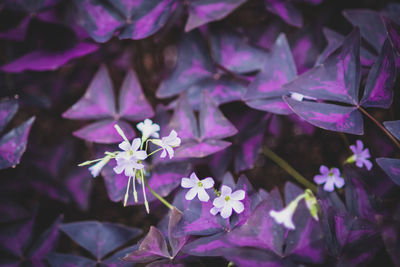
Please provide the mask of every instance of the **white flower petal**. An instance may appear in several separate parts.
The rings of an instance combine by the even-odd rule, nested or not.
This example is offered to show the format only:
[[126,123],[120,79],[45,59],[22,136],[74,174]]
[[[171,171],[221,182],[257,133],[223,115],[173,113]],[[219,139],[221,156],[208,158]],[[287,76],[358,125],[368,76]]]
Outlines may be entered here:
[[124,170],[124,166],[122,165],[117,165],[117,166],[113,168],[114,172],[118,174],[121,174]]
[[132,142],[131,148],[133,151],[137,151],[139,148],[141,144],[141,139],[139,138],[135,138]]
[[214,215],[215,215],[222,210],[216,207],[212,207],[214,208],[211,208],[210,213]]
[[332,192],[334,191],[334,181],[333,179],[329,177],[326,181],[326,182],[323,188],[325,191]]
[[161,158],[165,158],[167,154],[166,150],[164,149],[163,148],[161,155],[160,156]]
[[323,175],[316,175],[315,177],[314,175],[314,179],[315,183],[320,184],[322,184],[326,182],[327,178],[327,176]]
[[194,187],[192,188],[186,193],[185,198],[187,200],[193,200],[197,194],[198,192],[198,187]]
[[222,217],[226,219],[227,218],[229,218],[232,214],[232,209],[231,205],[228,204],[230,203],[226,203],[224,207],[222,209],[220,213]]
[[174,151],[170,146],[166,146],[164,152],[166,150],[168,154],[170,159],[172,159],[172,158],[174,155]]
[[238,190],[234,192],[233,192],[230,197],[231,199],[236,200],[243,200],[245,197],[245,191],[243,190]]
[[193,171],[190,176],[190,179],[194,181],[196,183],[200,181],[197,176]]
[[230,200],[232,208],[234,209],[236,213],[240,213],[243,212],[244,208],[244,204],[242,202],[234,200]]
[[181,182],[181,186],[184,188],[191,188],[195,186],[195,183],[191,180],[188,178],[182,178]]
[[230,195],[232,191],[232,190],[229,186],[223,185],[222,184],[221,191],[221,196],[223,196]]
[[133,154],[135,158],[139,160],[143,160],[147,158],[147,154],[146,151],[141,150],[139,151],[134,152],[134,154]]
[[123,142],[119,144],[119,148],[124,151],[129,151],[131,148],[131,146],[129,142],[125,141],[123,141]]
[[125,172],[124,172],[126,176],[131,177],[133,177],[135,175],[134,168],[130,166],[125,168]]
[[202,180],[201,181],[203,185],[203,186],[205,189],[209,189],[213,187],[214,186],[214,182],[213,178],[209,177],[206,178]]
[[200,187],[198,190],[198,196],[199,200],[203,202],[207,202],[210,198],[208,194],[207,193],[204,188]]
[[225,202],[225,198],[220,196],[220,197],[215,198],[213,201],[213,205],[218,208],[222,208],[225,204],[226,200]]

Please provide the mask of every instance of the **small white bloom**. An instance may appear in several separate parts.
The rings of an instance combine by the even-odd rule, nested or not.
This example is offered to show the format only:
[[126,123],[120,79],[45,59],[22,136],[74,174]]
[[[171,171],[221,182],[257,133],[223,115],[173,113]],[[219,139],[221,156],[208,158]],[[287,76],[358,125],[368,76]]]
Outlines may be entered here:
[[117,165],[114,170],[118,175],[124,171],[125,175],[129,177],[135,177],[134,169],[141,169],[145,166],[137,161],[146,159],[147,155],[146,151],[138,150],[141,144],[141,138],[135,138],[130,145],[129,141],[124,141],[118,145],[123,151],[119,152],[116,157]]
[[168,136],[161,139],[155,139],[151,140],[154,144],[159,146],[162,147],[163,150],[160,156],[162,158],[166,157],[167,154],[167,152],[170,159],[174,156],[174,152],[173,148],[179,146],[181,143],[181,139],[177,136],[177,132],[174,130],[172,130]]
[[88,168],[94,178],[98,176],[100,173],[103,167],[108,163],[111,158],[110,156],[106,156],[100,161]]
[[290,97],[295,100],[298,101],[302,101],[304,99],[304,95],[301,95],[303,94],[292,92],[294,93],[290,93]]
[[214,186],[214,182],[213,178],[209,177],[206,178],[200,181],[194,172],[190,175],[190,178],[182,178],[181,185],[184,188],[190,188],[190,190],[186,193],[185,198],[188,200],[192,200],[198,195],[199,200],[203,202],[207,202],[210,198],[205,189],[209,189],[213,187]]
[[271,210],[269,213],[270,216],[274,219],[276,223],[281,224],[282,224],[287,228],[293,230],[295,229],[295,226],[292,220],[293,215],[295,210],[295,207],[288,205],[288,206],[280,211]]
[[159,134],[158,131],[160,130],[160,126],[158,124],[151,122],[153,121],[149,119],[145,119],[144,121],[137,124],[136,128],[142,132],[142,140],[146,140],[150,137],[159,138]]
[[222,185],[221,190],[221,195],[218,197],[214,199],[213,203],[214,207],[209,211],[214,215],[215,215],[219,212],[224,219],[229,218],[232,214],[232,208],[236,213],[240,213],[244,211],[244,207],[243,203],[239,201],[245,199],[245,191],[243,190],[238,190],[232,193],[232,189],[226,185]]

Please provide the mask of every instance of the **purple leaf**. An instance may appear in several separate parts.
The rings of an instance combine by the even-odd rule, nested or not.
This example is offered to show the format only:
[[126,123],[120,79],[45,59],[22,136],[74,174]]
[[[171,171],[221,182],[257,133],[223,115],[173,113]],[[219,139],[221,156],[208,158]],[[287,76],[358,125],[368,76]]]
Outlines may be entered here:
[[[345,38],[346,37],[328,28],[324,28],[323,31],[325,37],[328,43],[327,47],[324,50],[320,55],[317,60],[315,64],[315,66],[319,65],[325,61],[328,56],[334,52],[343,42]],[[365,66],[370,66],[374,63],[376,56],[371,53],[366,49],[363,47],[361,47],[360,52],[360,60],[362,65]]]
[[65,179],[65,185],[70,193],[71,197],[75,202],[77,207],[86,212],[89,208],[89,199],[94,180],[91,179],[90,175],[86,169],[79,169],[68,174]]
[[123,261],[122,258],[126,256],[129,253],[138,249],[139,246],[137,245],[133,245],[135,246],[131,246],[118,251],[111,256],[102,261],[101,265],[103,266],[112,267],[130,267],[133,265],[132,263]]
[[399,251],[400,247],[400,233],[396,226],[390,226],[386,225],[382,231],[382,238],[384,242],[387,251],[391,257],[392,261],[393,261],[394,265],[399,266],[400,264],[400,256],[397,252]]
[[27,255],[31,260],[36,261],[34,260],[39,261],[45,258],[45,257],[55,246],[58,240],[59,232],[59,227],[63,219],[63,215],[61,215],[39,238],[29,250],[28,254]]
[[2,215],[2,217],[0,217],[0,223],[3,223],[15,221],[25,218],[29,217],[29,215],[28,211],[19,205],[13,202],[5,200],[0,201],[0,212]]
[[246,90],[246,88],[243,84],[233,80],[229,77],[225,76],[221,76],[218,74],[213,77],[208,77],[201,80],[190,86],[187,90],[187,94],[189,103],[195,110],[199,110],[200,102],[201,98],[204,91],[208,92],[218,106],[222,104],[234,101],[241,100]]
[[277,267],[286,266],[288,267],[295,266],[295,264],[290,262],[290,260],[284,259],[272,253],[267,250],[262,250],[251,248],[234,248],[223,249],[222,253],[226,259],[235,263],[236,265],[246,267],[258,266],[259,267]]
[[19,10],[28,13],[36,13],[41,10],[53,7],[54,6],[61,1],[59,0],[45,0],[39,1],[19,0],[6,0],[7,4],[6,2],[7,7],[15,10]]
[[293,26],[301,28],[303,24],[303,20],[301,12],[296,9],[290,2],[291,1],[281,0],[264,0],[265,5],[268,11],[269,11],[277,15],[281,18],[287,23]]
[[67,254],[60,253],[56,253],[52,252],[54,253],[49,253],[48,257],[47,255],[47,260],[51,266],[67,267],[82,266],[94,266],[96,265],[96,261],[80,256]]
[[169,258],[171,257],[168,249],[166,241],[162,233],[155,227],[151,226],[149,232],[141,243],[138,250],[134,251],[123,258],[123,260],[127,261],[131,261],[139,263],[144,263],[148,262],[153,261],[160,258]]
[[95,41],[103,43],[109,40],[112,36],[115,30],[117,30],[123,23],[123,18],[114,10],[110,10],[106,8],[106,5],[103,5],[97,1],[87,0],[75,0],[74,3],[76,7],[76,15],[79,17],[75,19],[88,33]]
[[4,131],[3,130],[11,119],[13,118],[16,113],[18,109],[18,103],[16,100],[10,99],[12,100],[7,100],[0,102],[0,132]]
[[189,237],[190,236],[186,236],[180,237],[175,236],[176,227],[182,217],[182,212],[177,209],[174,207],[171,213],[168,226],[168,232],[169,242],[172,249],[172,257],[175,257],[186,243],[188,241]]
[[96,119],[108,117],[116,115],[115,99],[112,82],[108,71],[105,65],[102,65],[96,73],[83,97],[76,103],[61,115],[65,118],[72,119]]
[[189,16],[185,27],[185,31],[188,32],[198,27],[213,21],[220,20],[224,18],[245,2],[247,0],[213,0],[209,1],[199,0],[188,0],[188,8]]
[[136,121],[140,121],[154,116],[154,112],[151,106],[147,101],[144,94],[135,72],[131,68],[126,75],[122,85],[121,90],[119,97],[119,115],[124,118],[128,120]]
[[178,6],[179,2],[174,0],[157,0],[149,2],[136,0],[137,1],[118,0],[120,1],[113,1],[112,4],[117,7],[119,7],[120,12],[124,13],[126,20],[124,28],[121,31],[119,35],[119,39],[130,39],[137,40],[146,38],[154,34],[166,24],[168,19]]
[[0,32],[0,39],[3,39],[15,41],[24,41],[31,19],[30,17],[26,17],[14,28],[12,28],[6,31]]
[[210,211],[213,205],[210,201],[206,202],[202,202],[197,199],[195,199],[190,202],[189,207],[183,210],[183,215],[181,221],[177,224],[175,233],[177,236],[198,235],[210,235],[218,233],[223,231],[223,226],[220,224],[217,216],[211,214]]
[[284,34],[280,34],[271,50],[272,51],[268,54],[268,58],[261,72],[256,77],[249,87],[244,98],[247,105],[254,108],[279,114],[289,114],[291,112],[281,97],[289,93],[287,89],[282,87],[282,86],[295,78],[297,74],[296,67],[288,43]]
[[384,16],[382,16],[383,21],[385,25],[386,30],[388,35],[388,37],[395,51],[400,55],[400,25],[397,24],[392,20],[391,19]]
[[72,59],[84,56],[93,52],[97,50],[99,46],[89,43],[79,43],[74,47],[68,50],[60,52],[53,52],[42,50],[31,52],[1,67],[2,70],[6,72],[18,73],[26,70],[41,71],[55,70],[64,65]]
[[359,52],[360,48],[360,37],[358,29],[356,29],[344,40],[342,47],[338,49],[325,60],[324,64],[317,66],[305,73],[304,73],[291,82],[285,85],[285,89],[291,92],[297,92],[307,96],[325,100],[337,101],[353,105],[358,103],[358,93],[361,79],[360,70]]
[[19,164],[21,158],[26,148],[28,136],[32,125],[36,117],[31,117],[30,119],[24,122],[24,123],[13,129],[0,138],[0,169],[4,169]]
[[210,94],[203,90],[203,92],[200,109],[199,119],[200,137],[202,139],[222,139],[226,137],[232,136],[237,134],[237,130],[232,124],[223,114],[218,108],[211,97]]
[[385,27],[382,20],[380,13],[376,11],[363,9],[355,9],[351,10],[345,10],[342,12],[346,19],[350,21],[351,24],[360,28],[361,33],[362,37],[370,43],[374,47],[376,51],[380,51],[383,44],[386,38]]
[[377,158],[376,161],[378,164],[384,171],[395,184],[400,185],[400,159],[384,158]]
[[391,106],[393,98],[393,91],[392,89],[394,85],[396,77],[396,68],[394,59],[394,55],[392,49],[388,40],[387,39],[382,48],[381,53],[369,72],[363,96],[360,103],[363,107],[373,107],[388,108]]
[[279,210],[284,207],[280,196],[277,190],[273,190],[268,196],[268,199],[261,202],[253,212],[245,224],[227,233],[227,239],[232,243],[238,246],[248,246],[271,250],[278,255],[284,255],[282,250],[284,242],[284,235],[285,231],[284,227],[276,223],[272,217],[267,214],[272,209]]
[[181,146],[176,149],[175,158],[188,158],[192,157],[201,158],[217,152],[224,149],[231,144],[228,142],[216,139],[232,136],[236,134],[237,132],[236,128],[227,120],[212,101],[210,101],[210,95],[205,91],[203,90],[199,120],[199,124],[197,124],[194,112],[193,111],[187,101],[186,93],[182,93],[179,99],[172,118],[168,126],[168,129],[177,131],[179,136],[182,140]]
[[0,250],[10,253],[18,257],[24,257],[24,247],[28,245],[29,240],[31,239],[31,235],[35,218],[33,217],[28,219],[13,223],[8,227],[2,227],[0,230]]
[[101,120],[90,124],[78,130],[73,132],[73,135],[82,139],[92,142],[107,144],[117,143],[122,141],[122,138],[115,129],[114,125],[118,124],[124,132],[128,139],[133,139],[136,135],[133,129],[129,124],[122,120],[117,121],[110,119],[106,120]]
[[202,237],[198,238],[192,242],[189,243],[184,247],[183,252],[190,255],[199,256],[222,256],[222,249],[234,247],[234,245],[225,238],[225,233],[218,233],[210,236]]
[[118,224],[106,223],[102,223],[95,221],[82,221],[84,222],[79,222],[63,224],[60,226],[61,230],[77,243],[91,253],[98,260],[102,259],[105,255],[123,245],[130,240],[136,237],[141,233],[140,229],[126,227]]
[[400,120],[396,120],[398,121],[389,121],[383,122],[384,125],[387,130],[395,137],[400,140]]
[[363,135],[363,121],[361,113],[357,109],[356,107],[349,107],[332,104],[313,102],[298,101],[285,96],[284,99],[296,114],[308,122],[318,127],[328,130],[336,131],[354,134]]
[[198,31],[193,32],[188,34],[184,34],[181,39],[178,48],[178,53],[176,65],[170,76],[163,80],[160,84],[156,94],[160,98],[165,98],[173,96],[180,93],[202,79],[213,75],[214,69],[204,40]]
[[212,53],[216,62],[228,69],[234,72],[241,73],[247,73],[260,70],[264,66],[267,55],[266,51],[250,44],[241,36],[239,34],[232,30],[219,27],[214,27],[211,32],[210,38]]

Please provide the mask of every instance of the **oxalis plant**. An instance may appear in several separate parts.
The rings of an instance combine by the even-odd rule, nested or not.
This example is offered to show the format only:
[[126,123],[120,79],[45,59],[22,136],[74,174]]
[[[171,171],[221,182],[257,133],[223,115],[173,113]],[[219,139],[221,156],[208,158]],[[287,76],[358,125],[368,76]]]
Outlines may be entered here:
[[375,266],[400,266],[400,125],[398,96],[400,61],[400,6],[396,1],[378,0],[344,2],[321,0],[78,0],[17,1],[7,0],[0,3],[0,36],[2,53],[0,59],[0,266]]

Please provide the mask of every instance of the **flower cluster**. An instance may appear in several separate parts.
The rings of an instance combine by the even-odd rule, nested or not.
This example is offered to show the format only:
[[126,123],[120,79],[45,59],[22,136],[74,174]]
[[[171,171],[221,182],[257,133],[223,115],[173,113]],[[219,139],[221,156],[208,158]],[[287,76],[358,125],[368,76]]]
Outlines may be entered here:
[[[333,192],[335,187],[341,188],[345,185],[345,180],[341,176],[340,170],[337,168],[332,168],[330,169],[323,165],[320,168],[320,175],[314,176],[314,180],[318,185],[324,184],[323,189],[329,192]],[[355,165],[361,169],[364,165],[368,171],[372,169],[372,164],[369,159],[371,156],[368,148],[364,149],[364,145],[361,140],[357,140],[355,145],[351,145],[350,149],[353,153],[345,162],[345,164],[356,163]]]
[[[181,140],[178,136],[176,131],[172,130],[168,136],[159,139],[159,134],[160,126],[149,119],[147,119],[137,124],[137,128],[142,134],[141,138],[134,138],[131,143],[118,125],[113,125],[117,131],[121,136],[123,140],[119,145],[120,151],[110,152],[105,152],[105,157],[80,164],[80,166],[88,165],[97,162],[97,163],[88,168],[93,177],[97,177],[100,173],[102,169],[111,159],[115,159],[117,164],[113,169],[115,173],[119,174],[124,173],[124,175],[128,177],[128,180],[124,202],[125,207],[128,200],[129,187],[132,179],[133,193],[135,202],[137,202],[136,180],[142,185],[144,202],[147,212],[149,212],[148,201],[147,203],[145,185],[148,185],[144,173],[145,164],[143,164],[143,160],[156,153],[161,151],[160,157],[163,158],[168,154],[170,160],[174,155],[174,148],[180,146]],[[159,148],[148,154],[147,152],[148,142],[151,142],[157,146],[159,146]],[[156,193],[149,188],[152,193],[156,194]],[[160,195],[156,195],[159,199]],[[148,139],[152,137],[155,139]]]
[[[232,193],[232,189],[228,186],[222,184],[220,192],[215,189],[214,190],[218,196],[213,200],[213,207],[210,211],[211,214],[216,215],[219,213],[225,219],[229,218],[232,214],[232,210],[239,214],[244,211],[244,204],[240,201],[245,199],[245,190],[238,190]],[[193,200],[197,196],[200,201],[205,202],[209,201],[210,197],[206,190],[214,188],[214,182],[213,178],[209,177],[199,181],[199,179],[193,171],[189,178],[184,177],[181,181],[181,186],[184,188],[191,189],[186,193],[185,198],[187,200]]]

